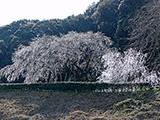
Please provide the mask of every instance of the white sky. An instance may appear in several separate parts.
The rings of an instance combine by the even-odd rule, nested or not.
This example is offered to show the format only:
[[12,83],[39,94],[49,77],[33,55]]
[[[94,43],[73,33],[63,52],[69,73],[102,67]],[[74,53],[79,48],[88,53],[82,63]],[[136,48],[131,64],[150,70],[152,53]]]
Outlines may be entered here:
[[84,12],[91,3],[99,1],[100,0],[0,0],[0,26],[8,24],[16,20],[25,19],[38,19],[40,20],[58,18],[65,18],[70,15],[76,15]]

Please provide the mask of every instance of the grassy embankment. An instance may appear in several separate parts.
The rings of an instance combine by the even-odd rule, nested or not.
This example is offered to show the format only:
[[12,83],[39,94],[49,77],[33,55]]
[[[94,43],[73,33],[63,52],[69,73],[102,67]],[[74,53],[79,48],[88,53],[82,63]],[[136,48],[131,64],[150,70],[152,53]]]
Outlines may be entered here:
[[64,120],[106,120],[127,119],[140,119],[138,120],[147,119],[158,119],[160,115],[159,109],[160,105],[160,90],[152,90],[143,92],[111,93],[104,93],[82,92],[81,93],[75,92],[64,92],[42,91],[32,91],[10,90],[8,91],[0,91],[0,116],[2,120],[53,120],[57,119]]

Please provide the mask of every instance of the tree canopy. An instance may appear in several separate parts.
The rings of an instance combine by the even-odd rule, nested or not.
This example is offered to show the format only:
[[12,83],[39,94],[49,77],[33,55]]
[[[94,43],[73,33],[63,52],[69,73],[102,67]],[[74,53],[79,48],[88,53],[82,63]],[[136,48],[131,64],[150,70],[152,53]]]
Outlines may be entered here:
[[29,46],[20,46],[13,56],[12,60],[13,64],[6,67],[1,70],[1,74],[8,80],[6,81],[15,82],[23,82],[27,83],[42,82],[68,81],[96,81],[97,77],[100,76],[103,69],[103,63],[101,59],[111,44],[111,42],[109,38],[100,33],[94,33],[90,32],[86,33],[81,33],[71,32],[66,35],[60,37],[52,36],[44,36],[40,38],[36,38],[31,42]]

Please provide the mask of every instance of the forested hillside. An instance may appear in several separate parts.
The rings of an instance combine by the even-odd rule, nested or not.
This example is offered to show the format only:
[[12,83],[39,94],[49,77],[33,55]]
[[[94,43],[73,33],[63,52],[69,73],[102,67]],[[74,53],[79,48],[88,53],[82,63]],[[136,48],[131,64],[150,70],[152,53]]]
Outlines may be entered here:
[[[23,45],[32,47],[32,46],[36,45],[36,42],[31,43],[29,42],[39,40],[48,41],[53,38],[60,39],[64,39],[63,34],[67,34],[71,31],[78,31],[77,36],[82,37],[78,33],[79,33],[86,39],[81,32],[85,32],[92,31],[93,33],[92,37],[96,35],[93,34],[97,32],[101,32],[108,37],[109,37],[113,44],[109,44],[109,48],[116,49],[121,52],[125,51],[130,48],[132,48],[145,54],[147,53],[147,57],[144,57],[146,61],[144,63],[150,71],[154,70],[157,75],[160,70],[160,42],[159,38],[160,34],[160,26],[159,22],[160,12],[160,0],[100,0],[97,4],[93,4],[89,6],[85,13],[77,16],[70,16],[67,18],[62,20],[58,19],[48,20],[43,21],[35,20],[24,20],[16,21],[8,25],[0,27],[0,68],[3,68],[1,72],[3,80],[5,81],[5,77],[4,79],[3,76],[8,77],[8,79],[19,82],[18,78],[25,80],[24,76],[29,75],[24,68],[22,72],[20,68],[17,74],[13,65],[17,67],[20,59],[16,55],[19,52],[21,52],[26,49],[26,52],[21,53],[24,58],[30,53],[34,56],[33,51],[27,51],[27,47],[21,46]],[[79,67],[85,69],[84,65],[79,63],[81,58],[77,58],[77,62],[73,62],[74,60],[70,59],[72,66],[77,67],[71,69],[69,66],[70,72],[74,70],[78,72]],[[73,76],[70,78],[81,78],[84,80],[83,76],[87,71],[83,71],[83,75],[82,76],[76,73],[67,73]],[[89,54],[85,54],[88,49],[93,51],[92,47],[88,46],[90,42],[87,43],[83,42],[87,47],[81,52],[87,56]],[[60,69],[58,69],[63,77],[64,67],[65,67],[70,65],[66,62],[63,67]],[[93,71],[88,73],[93,76],[94,70],[99,71],[99,67],[93,69],[90,64],[89,64]],[[41,71],[40,73],[46,74],[42,78],[45,76],[50,76],[51,72]],[[94,42],[98,40],[98,38],[93,39],[92,44],[96,46]],[[42,45],[43,50],[39,46],[39,50],[41,49],[43,54],[45,47]],[[99,57],[102,58],[103,54],[101,53]],[[91,79],[87,74],[85,77]],[[86,66],[87,61],[83,62]],[[136,76],[142,76],[137,73]],[[15,55],[18,58],[14,59]],[[54,38],[48,37],[48,36],[52,36]],[[18,49],[18,50],[15,54],[14,52]],[[97,74],[96,77],[101,75]],[[133,74],[129,77],[132,78]],[[58,41],[57,44],[61,44]],[[78,42],[75,46],[78,44],[81,45]],[[84,58],[83,60],[89,60]],[[10,64],[12,66],[6,66]],[[62,79],[61,77],[56,79]],[[56,38],[56,36],[59,37],[61,38]],[[34,49],[36,50],[37,45]],[[28,65],[26,61],[26,66]],[[79,77],[74,77],[78,75]],[[46,35],[48,38],[45,38]],[[64,53],[68,54],[69,52]],[[72,43],[72,39],[70,42]],[[52,77],[54,76],[52,73]],[[101,44],[102,49],[103,48]]]

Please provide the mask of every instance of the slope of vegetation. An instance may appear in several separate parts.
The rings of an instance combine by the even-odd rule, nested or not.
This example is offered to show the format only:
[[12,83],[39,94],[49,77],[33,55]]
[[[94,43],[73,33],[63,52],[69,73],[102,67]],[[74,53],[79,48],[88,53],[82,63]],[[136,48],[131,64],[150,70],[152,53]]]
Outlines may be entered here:
[[0,99],[0,111],[1,119],[6,120],[16,120],[14,119],[23,120],[59,120],[57,119],[64,120],[125,120],[134,120],[132,119],[141,120],[148,120],[150,119],[155,120],[159,119],[160,111],[159,113],[160,101],[160,94],[159,90],[150,91],[144,92],[139,92],[131,93],[133,92],[123,93],[90,93],[86,92],[86,93],[63,92],[43,91],[19,91],[1,91],[0,94],[1,98]]
[[[149,91],[147,92],[139,93],[127,95],[128,94],[117,94],[116,96],[118,97],[118,101],[114,101],[111,105],[112,106],[108,107],[104,105],[106,108],[106,110],[100,110],[94,109],[87,112],[83,110],[79,110],[71,112],[66,116],[61,119],[62,120],[102,120],[151,120],[155,120],[159,119],[160,112],[159,111],[160,104],[159,97],[159,91]],[[121,99],[123,95],[125,96],[124,99]],[[112,99],[112,97],[110,97],[108,98]],[[122,96],[119,96],[120,95]]]
[[[158,0],[125,0],[125,1],[122,5],[122,7],[120,13],[122,16],[123,14],[125,18],[121,18],[119,21],[118,27],[116,35],[118,43],[117,44],[122,50],[127,49],[133,47],[137,49],[138,50],[142,50],[143,52],[148,54],[147,59],[146,58],[147,62],[146,65],[150,68],[156,70],[160,70],[160,45],[159,34],[160,36],[160,26],[159,22],[160,10],[160,1]],[[129,9],[131,11],[130,15],[128,14],[124,15],[124,13],[128,13],[124,11]],[[127,6],[127,4],[131,5],[135,10],[132,10],[130,6]],[[126,6],[126,9],[123,10],[123,7],[124,6]],[[140,4],[140,6],[138,5],[136,4]],[[132,2],[136,1],[135,2],[135,3]],[[138,6],[136,7],[133,6]]]
[[[15,22],[11,23],[11,24],[0,28],[0,68],[12,63],[11,61],[12,53],[16,50],[18,46],[22,44],[24,45],[28,45],[28,44],[32,39],[36,37],[40,37],[44,35],[56,35],[58,36],[62,34],[65,34],[70,31],[86,31],[93,30],[94,32],[94,28],[91,27],[93,26],[91,21],[90,23],[88,19],[85,19],[83,15],[78,15],[80,16],[71,16],[67,18],[64,20],[60,20],[58,19],[45,21],[31,20],[22,20]],[[84,26],[82,27],[80,26],[84,24]]]

